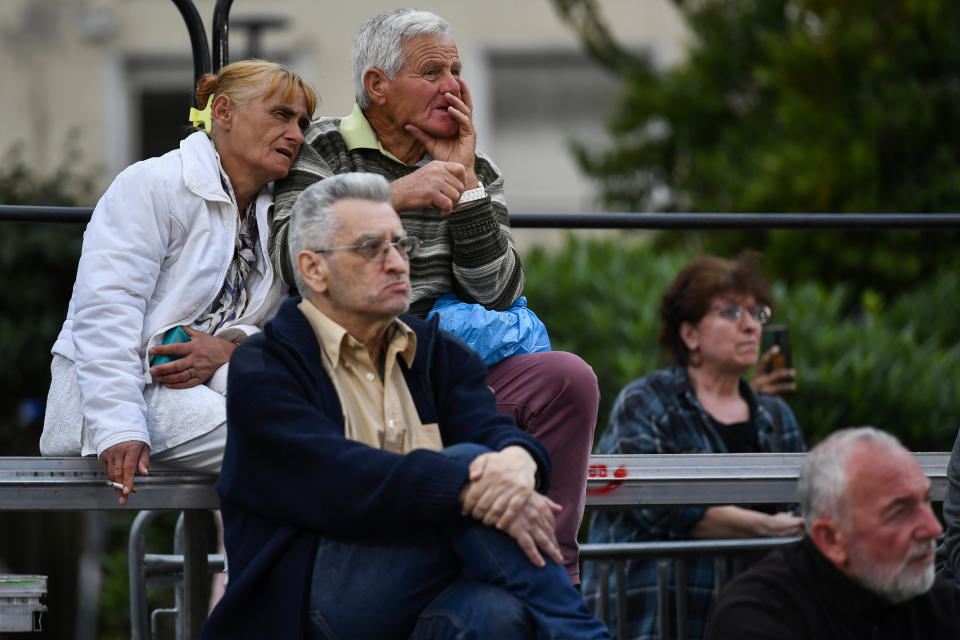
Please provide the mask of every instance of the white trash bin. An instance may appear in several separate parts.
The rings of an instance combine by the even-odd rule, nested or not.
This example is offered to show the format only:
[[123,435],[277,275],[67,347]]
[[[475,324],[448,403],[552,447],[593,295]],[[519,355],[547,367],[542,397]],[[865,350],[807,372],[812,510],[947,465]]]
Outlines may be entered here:
[[0,574],[0,632],[29,632],[41,630],[41,616],[48,608],[39,602],[47,594],[47,576],[33,575],[22,575]]

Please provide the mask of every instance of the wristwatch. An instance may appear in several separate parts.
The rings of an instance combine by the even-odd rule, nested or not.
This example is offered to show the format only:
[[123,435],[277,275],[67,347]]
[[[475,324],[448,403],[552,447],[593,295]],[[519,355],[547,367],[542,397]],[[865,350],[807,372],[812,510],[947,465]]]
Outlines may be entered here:
[[456,204],[459,205],[465,204],[477,200],[479,200],[486,197],[486,193],[482,182],[480,182],[477,187],[463,192],[460,198]]

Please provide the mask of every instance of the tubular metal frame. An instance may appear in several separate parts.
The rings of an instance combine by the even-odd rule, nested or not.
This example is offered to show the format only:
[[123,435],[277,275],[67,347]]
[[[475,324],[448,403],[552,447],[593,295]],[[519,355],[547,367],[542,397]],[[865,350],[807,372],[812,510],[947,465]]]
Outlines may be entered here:
[[[679,230],[702,229],[821,229],[878,231],[900,229],[960,229],[960,213],[925,214],[921,213],[871,213],[849,214],[797,213],[594,213],[572,214],[516,213],[509,214],[511,226],[515,228],[616,229],[662,229]],[[0,222],[63,223],[83,224],[89,221],[93,209],[89,207],[69,207],[10,205],[0,205]]]

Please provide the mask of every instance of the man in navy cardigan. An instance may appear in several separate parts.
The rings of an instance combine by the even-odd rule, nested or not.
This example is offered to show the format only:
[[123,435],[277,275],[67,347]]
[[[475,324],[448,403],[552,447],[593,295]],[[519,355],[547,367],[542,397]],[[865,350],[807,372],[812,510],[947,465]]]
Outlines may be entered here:
[[300,196],[294,210],[289,243],[302,299],[288,299],[262,333],[241,344],[231,360],[228,387],[228,438],[217,489],[221,499],[229,573],[229,587],[204,628],[204,638],[389,638],[498,637],[604,638],[609,636],[568,581],[554,533],[554,516],[561,508],[543,494],[550,483],[550,461],[541,444],[497,411],[481,359],[460,341],[420,318],[398,315],[406,310],[410,295],[409,262],[419,243],[406,235],[390,202],[387,181],[373,174],[343,174],[313,185]]

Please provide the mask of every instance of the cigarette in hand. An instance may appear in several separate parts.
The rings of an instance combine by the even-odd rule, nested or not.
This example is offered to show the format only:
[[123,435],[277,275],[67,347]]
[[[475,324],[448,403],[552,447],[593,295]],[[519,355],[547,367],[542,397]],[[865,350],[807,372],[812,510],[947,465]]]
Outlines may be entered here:
[[[106,485],[115,489],[122,490],[124,489],[124,485],[120,483],[107,480]],[[137,488],[134,487],[129,490],[133,493],[138,493]]]

